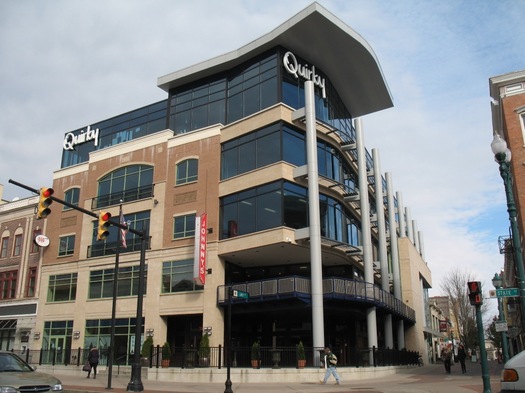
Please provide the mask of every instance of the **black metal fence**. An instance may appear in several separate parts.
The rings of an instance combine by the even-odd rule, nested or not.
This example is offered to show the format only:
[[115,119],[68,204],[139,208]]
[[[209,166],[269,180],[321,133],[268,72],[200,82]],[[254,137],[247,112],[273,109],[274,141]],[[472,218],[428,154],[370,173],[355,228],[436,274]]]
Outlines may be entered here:
[[[338,358],[338,367],[372,367],[402,365],[418,365],[419,353],[413,351],[375,348],[333,347],[333,351]],[[238,368],[298,368],[298,358],[297,347],[260,347],[256,359],[252,359],[252,347],[237,347],[232,349],[231,356],[231,367]],[[217,347],[211,347],[204,352],[194,348],[178,347],[172,348],[168,367],[191,368],[203,367],[226,368],[224,346]],[[30,364],[74,365],[78,366],[86,362],[89,349],[78,348],[61,350],[28,350],[15,352]],[[306,361],[306,367],[322,367],[323,349],[309,348],[305,347]],[[147,367],[162,367],[162,347],[153,345],[150,358],[141,358],[142,366]],[[134,362],[134,354],[127,354],[114,359],[113,364],[117,366],[130,365]],[[109,349],[100,349],[99,365],[108,365]]]

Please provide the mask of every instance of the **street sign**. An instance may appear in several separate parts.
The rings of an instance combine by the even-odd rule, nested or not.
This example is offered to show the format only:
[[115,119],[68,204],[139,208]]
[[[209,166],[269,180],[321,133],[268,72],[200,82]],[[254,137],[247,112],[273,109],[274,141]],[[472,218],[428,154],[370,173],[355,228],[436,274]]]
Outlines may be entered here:
[[249,299],[249,293],[247,292],[237,290],[233,290],[233,296],[234,298]]
[[496,289],[496,293],[497,297],[518,297],[519,295],[519,289],[517,288],[506,288],[502,289]]
[[506,321],[498,321],[500,322],[495,322],[495,326],[496,332],[504,332],[508,331],[508,326]]

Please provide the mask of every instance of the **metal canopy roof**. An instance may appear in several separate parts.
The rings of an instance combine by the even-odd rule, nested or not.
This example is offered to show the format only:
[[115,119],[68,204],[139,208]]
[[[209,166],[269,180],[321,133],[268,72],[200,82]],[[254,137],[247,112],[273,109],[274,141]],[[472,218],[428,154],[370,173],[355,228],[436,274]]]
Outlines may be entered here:
[[317,3],[313,3],[293,17],[269,33],[236,50],[158,78],[157,85],[165,91],[230,69],[274,47],[281,45],[323,71],[335,87],[354,118],[388,108],[393,106],[392,98],[376,57],[372,49],[361,36],[324,8]]

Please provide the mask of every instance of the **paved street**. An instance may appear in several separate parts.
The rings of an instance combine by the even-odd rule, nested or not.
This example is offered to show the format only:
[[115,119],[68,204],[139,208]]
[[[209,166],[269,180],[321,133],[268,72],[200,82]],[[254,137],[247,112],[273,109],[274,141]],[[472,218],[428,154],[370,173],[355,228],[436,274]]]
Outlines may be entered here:
[[[463,375],[458,364],[453,366],[451,374],[446,374],[442,364],[430,365],[420,368],[402,370],[397,374],[392,376],[370,380],[343,380],[341,385],[335,385],[332,378],[327,385],[308,383],[256,383],[237,383],[233,380],[232,390],[236,393],[282,392],[305,393],[337,393],[341,392],[362,393],[484,393],[480,364],[467,363],[467,374]],[[207,383],[203,384],[153,381],[143,380],[144,392],[208,393],[215,392],[224,392],[225,387],[223,383]],[[101,374],[97,380],[84,378],[85,372],[78,376],[64,375],[57,375],[63,382],[66,392],[78,393],[85,392],[107,392],[107,375]],[[489,361],[492,393],[499,393],[500,389],[499,376],[502,365]],[[119,393],[125,392],[130,378],[112,378],[112,391]]]

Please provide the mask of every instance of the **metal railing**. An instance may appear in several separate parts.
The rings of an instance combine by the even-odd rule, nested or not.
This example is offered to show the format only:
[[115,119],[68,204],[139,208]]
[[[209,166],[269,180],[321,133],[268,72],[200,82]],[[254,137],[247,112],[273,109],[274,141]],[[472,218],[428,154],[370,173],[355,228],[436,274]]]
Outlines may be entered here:
[[155,185],[152,184],[139,187],[125,190],[113,193],[98,196],[92,199],[92,209],[99,209],[103,207],[120,204],[122,202],[128,202],[135,201],[148,198],[153,197],[154,186]]
[[[374,284],[362,281],[342,278],[324,278],[323,283],[323,293],[325,298],[333,298],[369,304],[390,311],[415,323],[415,311],[404,304],[402,300],[397,298],[392,294],[383,290]],[[294,297],[309,301],[311,296],[311,286],[310,279],[302,277],[291,276],[279,278],[233,284],[232,289],[249,293],[249,299],[232,298],[232,303],[261,302],[284,298]],[[228,301],[228,285],[218,286],[217,299],[219,305],[226,305]]]
[[[373,367],[399,365],[419,365],[419,353],[413,351],[373,348],[358,348],[346,347],[334,347],[333,351],[338,358],[338,367]],[[252,356],[252,347],[233,347],[231,355],[232,362],[231,367],[238,368],[298,368],[298,354],[297,347],[266,347],[260,346],[255,360]],[[208,367],[221,369],[227,366],[224,361],[225,355],[223,346],[211,347],[205,352],[196,348],[178,347],[173,348],[170,360],[169,367],[187,368],[201,368]],[[79,366],[85,363],[89,352],[89,348],[54,350],[29,350],[14,352],[28,363],[32,364],[67,365]],[[322,367],[323,348],[305,347],[306,367]],[[162,364],[161,359],[162,347],[157,345],[151,348],[152,357],[142,359],[144,367],[159,368]],[[118,366],[129,366],[133,361],[133,354],[118,355],[112,365]],[[109,348],[100,349],[99,365],[107,366]]]

